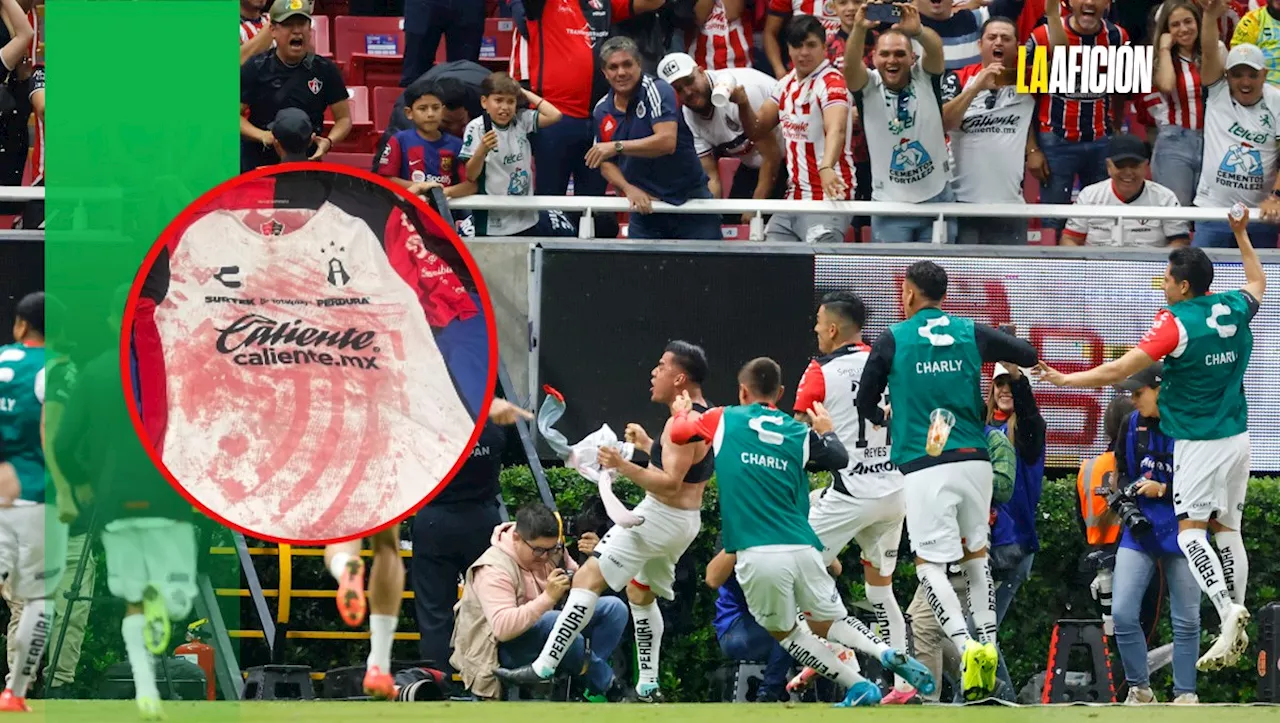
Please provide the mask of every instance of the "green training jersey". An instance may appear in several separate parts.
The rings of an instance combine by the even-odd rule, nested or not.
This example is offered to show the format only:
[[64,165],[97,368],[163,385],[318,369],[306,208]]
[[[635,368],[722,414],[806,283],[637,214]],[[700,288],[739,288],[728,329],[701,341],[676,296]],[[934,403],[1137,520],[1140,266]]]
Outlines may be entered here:
[[1243,380],[1251,356],[1253,341],[1250,323],[1258,308],[1258,302],[1244,292],[1237,290],[1193,298],[1172,305],[1159,316],[1141,347],[1158,360],[1164,351],[1164,373],[1159,400],[1162,430],[1176,440],[1210,440],[1227,438],[1247,431],[1247,409]]
[[46,479],[41,430],[41,421],[45,392],[45,348],[10,344],[0,347],[0,446],[0,455],[14,467],[20,482],[22,500],[38,503],[46,502]]
[[976,458],[986,458],[987,444],[983,417],[984,403],[981,392],[981,376],[982,356],[975,333],[975,324],[971,319],[947,314],[936,308],[925,308],[910,318],[889,327],[894,346],[888,381],[892,409],[890,428],[893,445],[891,461],[905,472],[911,471],[912,463],[927,456],[926,447],[931,415],[934,409],[946,409],[954,415],[955,423],[943,450],[943,457],[952,452],[977,450]]
[[809,479],[805,469],[810,453],[810,429],[778,409],[757,403],[746,406],[732,406],[710,411],[703,417],[708,424],[716,424],[715,415],[720,415],[713,439],[724,549],[730,552],[767,545],[810,545],[821,551],[822,545],[809,524]]

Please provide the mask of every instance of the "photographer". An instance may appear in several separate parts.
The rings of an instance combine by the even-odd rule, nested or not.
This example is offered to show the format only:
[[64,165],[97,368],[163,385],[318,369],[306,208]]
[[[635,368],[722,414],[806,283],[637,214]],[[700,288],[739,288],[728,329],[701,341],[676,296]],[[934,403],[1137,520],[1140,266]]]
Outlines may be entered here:
[[[1046,436],[1046,423],[1038,408],[1029,380],[1017,366],[997,364],[988,398],[986,421],[986,430],[1004,433],[1014,445],[1016,469],[1012,494],[1008,500],[994,502],[990,554],[995,593],[997,626],[1002,625],[1017,589],[1028,579],[1039,544],[1036,528],[1037,509],[1043,488]],[[1012,694],[1013,686],[1002,654],[997,670],[997,678],[1005,683],[1005,690]],[[1015,327],[1007,326],[1001,329],[1013,335]]]
[[1177,543],[1178,523],[1173,504],[1173,439],[1161,432],[1158,404],[1163,368],[1158,362],[1130,377],[1119,386],[1130,392],[1137,410],[1122,424],[1115,444],[1118,494],[1113,495],[1112,506],[1125,524],[1115,561],[1114,592],[1115,636],[1129,687],[1127,704],[1142,704],[1156,702],[1150,686],[1147,642],[1141,622],[1141,609],[1146,590],[1158,566],[1163,570],[1169,591],[1173,636],[1173,671],[1175,703],[1188,704],[1199,703],[1195,692],[1200,633],[1200,589]]
[[[520,509],[514,523],[504,523],[494,528],[491,547],[467,569],[452,642],[455,651],[449,663],[460,672],[465,686],[479,698],[498,698],[502,688],[492,673],[500,664],[509,668],[527,664],[538,656],[558,616],[556,609],[567,595],[577,564],[565,556],[558,518],[550,509],[538,503]],[[565,654],[565,671],[581,671],[586,663],[585,680],[590,691],[614,701],[625,697],[623,684],[615,678],[607,660],[617,646],[628,619],[627,605],[617,598],[602,597],[582,637],[574,641]],[[586,657],[583,638],[590,642],[591,653]]]

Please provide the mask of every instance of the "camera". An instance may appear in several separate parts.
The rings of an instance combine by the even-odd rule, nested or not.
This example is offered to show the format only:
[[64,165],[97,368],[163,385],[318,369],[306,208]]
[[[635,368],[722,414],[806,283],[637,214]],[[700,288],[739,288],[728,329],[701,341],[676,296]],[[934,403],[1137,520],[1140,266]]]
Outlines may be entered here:
[[1107,498],[1108,506],[1135,535],[1143,536],[1152,532],[1152,524],[1135,502],[1136,492],[1136,483],[1132,483],[1124,488],[1112,491]]

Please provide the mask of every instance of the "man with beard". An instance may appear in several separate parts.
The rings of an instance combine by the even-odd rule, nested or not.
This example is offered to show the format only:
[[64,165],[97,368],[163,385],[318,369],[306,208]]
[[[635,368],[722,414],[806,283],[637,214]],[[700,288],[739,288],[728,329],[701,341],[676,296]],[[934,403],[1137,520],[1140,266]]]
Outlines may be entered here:
[[[718,158],[739,158],[741,162],[726,197],[736,199],[758,199],[781,198],[785,190],[786,176],[782,172],[781,153],[776,132],[764,135],[755,143],[749,138],[743,126],[738,105],[746,103],[757,113],[768,100],[777,81],[751,67],[711,71],[698,65],[686,53],[670,53],[658,63],[658,76],[673,87],[683,107],[683,116],[693,136],[695,150],[709,179],[709,190],[714,198],[725,197],[718,167]],[[730,88],[729,103],[719,107],[712,102],[712,89],[715,85]],[[753,213],[742,214],[742,223],[749,223]]]
[[[873,54],[875,69],[869,71],[863,61],[865,32],[855,32],[846,46],[844,75],[862,120],[871,158],[873,183],[872,200],[923,204],[955,201],[949,184],[950,170],[943,124],[940,82],[945,66],[942,40],[935,31],[922,26],[919,11],[910,3],[898,3],[900,22],[880,33]],[[933,217],[900,217],[872,216],[872,233],[877,242],[928,242],[932,239]],[[866,19],[866,4],[857,9],[856,26],[866,30],[877,24]],[[955,241],[956,220],[947,220],[947,243]],[[923,56],[917,59],[912,39],[923,47]]]
[[675,566],[699,532],[703,491],[715,468],[707,439],[673,443],[671,436],[677,401],[682,398],[697,411],[709,409],[701,390],[708,370],[705,353],[700,347],[683,341],[670,342],[651,374],[651,400],[673,409],[659,439],[653,442],[638,424],[628,424],[625,435],[638,452],[648,452],[649,464],[646,468],[625,459],[613,448],[601,448],[598,460],[603,467],[614,469],[647,492],[645,498],[633,511],[645,521],[637,527],[613,526],[573,577],[573,587],[539,657],[531,665],[495,671],[498,678],[510,684],[529,685],[551,678],[571,646],[591,620],[601,593],[608,587],[616,591],[625,587],[631,607],[638,655],[639,675],[635,693],[644,703],[661,701],[658,679],[659,651],[665,623],[655,599],[658,595],[672,600]]
[[[1022,184],[1027,169],[1042,182],[1048,181],[1048,169],[1031,124],[1036,104],[1035,95],[1018,93],[1009,80],[1011,73],[1016,73],[1017,48],[1016,27],[1009,18],[995,17],[983,23],[979,45],[982,60],[946,74],[942,87],[944,129],[949,132],[956,165],[952,185],[957,201],[963,203],[1023,203]],[[963,244],[999,244],[1018,245],[1027,243],[1027,219],[970,217],[958,219],[957,242]]]
[[[312,54],[312,0],[274,0],[270,11],[271,33],[276,45],[275,49],[255,56],[241,66],[241,172],[278,162],[273,136],[267,128],[281,108],[299,108],[307,113],[317,138],[310,153],[310,160],[319,160],[348,135],[352,126],[347,88],[334,61]],[[325,110],[332,111],[334,125],[327,137],[322,135]]]

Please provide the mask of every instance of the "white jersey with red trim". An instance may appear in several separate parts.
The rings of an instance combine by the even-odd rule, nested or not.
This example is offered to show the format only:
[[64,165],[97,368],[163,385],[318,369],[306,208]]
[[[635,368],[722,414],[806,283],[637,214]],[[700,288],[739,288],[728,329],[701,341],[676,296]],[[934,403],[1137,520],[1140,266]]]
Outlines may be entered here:
[[[863,343],[845,346],[811,361],[798,385],[795,412],[808,412],[815,402],[821,402],[832,418],[834,430],[848,452],[850,463],[835,480],[833,485],[837,490],[856,498],[875,499],[897,492],[903,488],[903,476],[890,461],[891,441],[888,426],[877,427],[862,418],[856,408],[857,387],[870,354],[870,348]],[[882,407],[889,403],[887,390],[882,400]]]
[[787,198],[798,200],[849,200],[854,189],[853,160],[849,134],[846,129],[844,147],[835,165],[835,170],[847,188],[846,197],[838,199],[825,199],[819,171],[825,148],[824,110],[839,105],[850,106],[850,97],[843,75],[828,61],[824,60],[821,65],[804,78],[798,78],[794,69],[780,80],[771,97],[778,104],[778,119],[784,141],[785,160],[789,175]]

